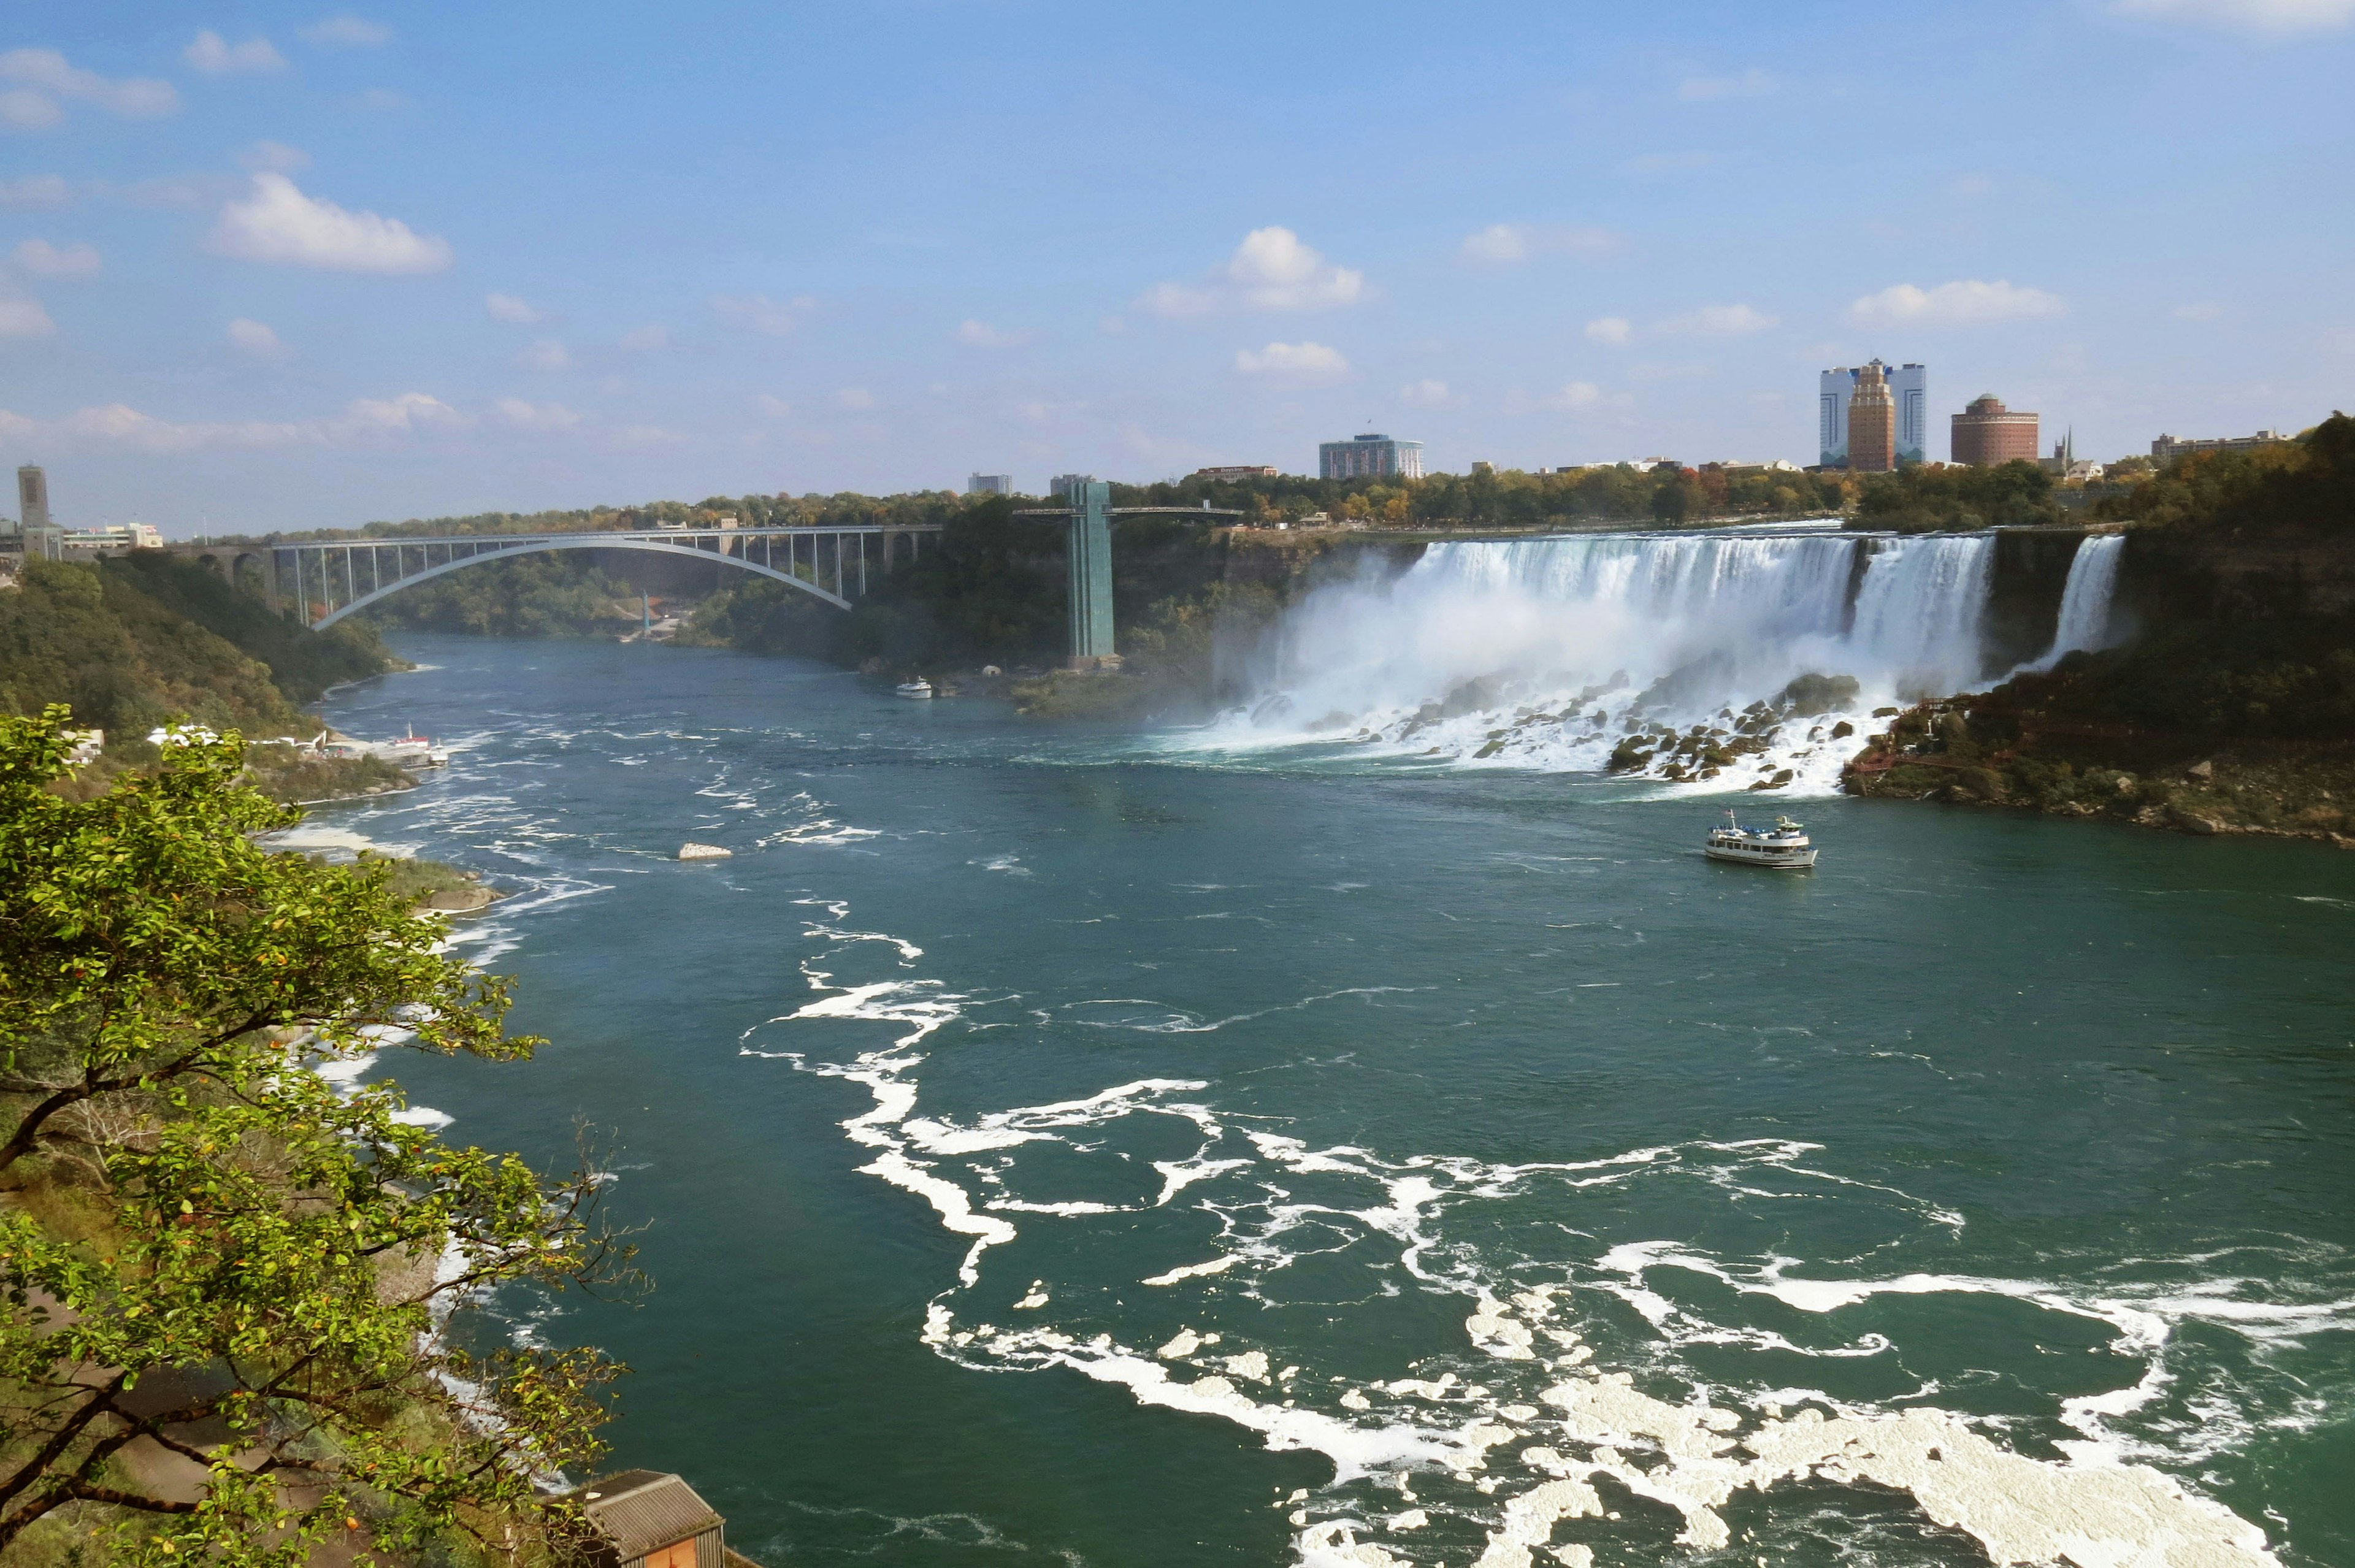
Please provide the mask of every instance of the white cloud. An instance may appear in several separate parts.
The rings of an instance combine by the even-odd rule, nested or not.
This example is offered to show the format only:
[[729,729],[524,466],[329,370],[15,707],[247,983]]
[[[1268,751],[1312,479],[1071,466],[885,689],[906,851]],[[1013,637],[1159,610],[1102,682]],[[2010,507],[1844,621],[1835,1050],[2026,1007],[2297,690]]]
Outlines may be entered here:
[[1625,317],[1608,316],[1591,320],[1584,325],[1583,333],[1592,341],[1612,345],[1625,345],[1632,339],[1633,326]]
[[166,176],[140,181],[123,188],[123,197],[133,205],[152,208],[191,209],[226,199],[241,188],[244,183],[230,176],[198,175],[179,176]]
[[55,420],[33,420],[0,409],[0,436],[86,448],[126,448],[155,453],[178,453],[208,449],[262,449],[298,445],[332,446],[375,443],[431,427],[455,428],[469,422],[442,400],[421,393],[409,393],[389,400],[360,400],[350,404],[341,415],[285,421],[246,421],[184,423],[159,419],[121,403],[85,408]]
[[548,319],[545,314],[517,296],[493,292],[485,296],[485,311],[493,320],[512,325],[534,325]]
[[21,88],[0,91],[0,124],[14,130],[30,130],[44,129],[58,123],[63,119],[63,111],[52,101],[40,93]]
[[1565,411],[1590,411],[1603,407],[1625,405],[1632,400],[1628,394],[1608,394],[1594,383],[1580,380],[1567,383],[1557,392],[1540,400],[1547,408]]
[[55,329],[54,323],[38,302],[30,296],[0,293],[0,340],[49,336]]
[[69,197],[69,186],[62,176],[26,176],[13,180],[0,180],[0,208],[52,208],[65,205]]
[[2226,28],[2276,35],[2325,30],[2344,27],[2355,18],[2355,0],[2114,0],[2111,8],[2115,14],[2188,22]]
[[95,248],[86,243],[75,243],[60,248],[40,239],[31,239],[18,244],[10,255],[16,267],[27,275],[43,279],[80,281],[94,276],[102,269],[102,259]]
[[660,447],[689,444],[689,438],[681,432],[653,424],[634,424],[623,428],[619,432],[619,439],[623,445],[633,447]]
[[1246,375],[1266,375],[1305,379],[1329,379],[1347,375],[1350,368],[1344,356],[1336,349],[1310,341],[1295,344],[1271,342],[1259,351],[1239,350],[1234,360],[1236,370]]
[[1622,242],[1619,235],[1610,229],[1593,227],[1497,223],[1466,237],[1460,248],[1460,257],[1466,261],[1499,265],[1515,264],[1546,253],[1594,255],[1611,251]]
[[766,419],[782,420],[791,418],[794,411],[789,402],[772,394],[763,393],[757,396],[751,400],[751,406],[756,413]]
[[1745,336],[1776,326],[1780,318],[1758,311],[1745,304],[1701,307],[1657,324],[1659,331],[1700,336]]
[[495,400],[494,411],[504,422],[513,428],[538,431],[559,431],[570,429],[581,422],[583,415],[559,403],[534,404],[515,397],[505,397]]
[[871,391],[858,388],[849,388],[836,391],[832,400],[837,407],[847,411],[860,412],[870,411],[879,407],[879,400]]
[[709,303],[715,312],[758,333],[780,337],[795,331],[804,316],[815,308],[815,299],[802,295],[780,304],[764,294],[746,296],[714,295]]
[[1235,304],[1265,310],[1316,310],[1358,304],[1370,296],[1362,272],[1330,264],[1288,228],[1271,226],[1249,232],[1227,261],[1201,283],[1164,283],[1154,285],[1136,300],[1136,308],[1162,316],[1179,317],[1209,315]]
[[282,342],[275,331],[265,324],[250,318],[236,318],[228,324],[225,334],[231,345],[242,352],[259,359],[276,360],[292,357],[292,351]]
[[391,27],[346,14],[329,17],[297,30],[305,41],[323,48],[364,48],[379,47],[389,42],[394,34]]
[[569,352],[562,342],[554,338],[539,338],[518,354],[516,362],[520,368],[544,371],[560,371],[570,367],[571,361]]
[[1019,347],[1031,342],[1034,335],[1025,332],[1002,330],[978,320],[968,319],[961,324],[954,335],[955,341],[966,347],[988,349]]
[[313,161],[310,155],[303,150],[285,144],[269,140],[262,140],[255,143],[239,156],[240,164],[249,170],[285,173],[298,172],[310,166]]
[[2197,302],[2179,305],[2172,312],[2174,318],[2189,321],[2211,321],[2221,318],[2224,314],[2224,307],[2218,304],[2204,302]]
[[1764,96],[1774,92],[1778,86],[1776,80],[1763,69],[1752,68],[1735,76],[1716,78],[1689,78],[1680,83],[1676,95],[1684,101],[1706,101]]
[[388,111],[404,106],[408,101],[400,93],[388,89],[375,88],[360,91],[353,101],[360,107],[377,111]]
[[287,65],[284,59],[266,38],[259,37],[231,47],[218,34],[208,29],[200,32],[183,52],[186,63],[199,73],[215,76],[282,70]]
[[393,274],[437,272],[453,260],[452,247],[438,236],[420,236],[402,222],[366,211],[351,212],[325,200],[307,197],[282,174],[256,174],[249,197],[225,206],[207,242],[215,252],[251,261],[341,271]]
[[1453,400],[1447,382],[1433,379],[1423,379],[1402,387],[1399,395],[1401,401],[1412,405],[1430,407],[1443,406]]
[[55,99],[82,101],[125,118],[154,118],[173,113],[179,106],[177,91],[167,82],[148,79],[110,80],[70,65],[61,52],[45,48],[18,48],[0,54],[0,80],[19,84],[14,91],[0,93],[0,121],[16,128],[34,129],[56,123],[62,116]]
[[1228,263],[1227,273],[1241,287],[1247,303],[1263,309],[1316,309],[1358,303],[1366,293],[1362,272],[1327,264],[1319,252],[1301,241],[1288,228],[1272,226],[1249,232]]
[[1965,175],[1955,178],[1948,186],[1949,194],[1958,199],[1975,200],[1984,198],[1993,194],[1996,188],[1995,180],[1984,175]]
[[1098,325],[1098,330],[1101,335],[1115,336],[1124,335],[1127,329],[1127,323],[1124,317],[1117,315],[1106,315],[1100,318]]
[[1850,320],[1859,325],[1881,326],[1905,325],[1930,326],[1965,325],[2053,317],[2065,313],[2063,302],[2051,293],[2005,282],[1955,281],[1925,290],[1911,284],[1896,285],[1854,302],[1847,312]]
[[649,324],[626,331],[618,340],[619,347],[627,351],[645,352],[658,350],[669,347],[670,337],[667,327],[660,324]]

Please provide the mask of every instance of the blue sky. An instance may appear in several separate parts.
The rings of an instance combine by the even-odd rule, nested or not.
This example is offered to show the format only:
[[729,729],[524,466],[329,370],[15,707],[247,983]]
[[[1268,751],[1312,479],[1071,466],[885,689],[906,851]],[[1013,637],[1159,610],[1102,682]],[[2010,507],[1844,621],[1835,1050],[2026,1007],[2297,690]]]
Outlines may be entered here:
[[762,491],[956,487],[973,469],[1152,479],[1220,462],[1313,469],[1316,442],[1372,428],[1423,440],[1433,468],[1673,457],[1813,460],[1815,372],[1874,356],[1930,365],[1938,456],[1946,415],[1984,389],[2076,432],[2081,456],[2145,451],[2152,436],[2296,427],[2355,401],[2354,0],[2088,0],[1933,7],[1877,5],[910,4],[191,5],[15,3],[0,30],[0,464],[44,463],[64,521],[150,520],[172,534]]

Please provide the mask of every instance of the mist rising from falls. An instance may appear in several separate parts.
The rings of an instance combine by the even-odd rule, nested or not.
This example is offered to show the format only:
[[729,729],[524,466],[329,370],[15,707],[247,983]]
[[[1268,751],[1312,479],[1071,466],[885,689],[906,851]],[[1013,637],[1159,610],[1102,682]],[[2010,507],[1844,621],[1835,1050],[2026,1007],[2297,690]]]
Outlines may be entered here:
[[1831,731],[1879,706],[1969,688],[1984,680],[1982,627],[1994,572],[1992,534],[1882,538],[1816,531],[1589,535],[1514,541],[1439,543],[1392,581],[1367,580],[1317,590],[1291,610],[1256,674],[1252,701],[1201,737],[1220,747],[1347,741],[1391,756],[1589,772],[1619,771],[1720,790],[1768,786],[1811,794],[1836,788],[1840,765],[1860,743]]

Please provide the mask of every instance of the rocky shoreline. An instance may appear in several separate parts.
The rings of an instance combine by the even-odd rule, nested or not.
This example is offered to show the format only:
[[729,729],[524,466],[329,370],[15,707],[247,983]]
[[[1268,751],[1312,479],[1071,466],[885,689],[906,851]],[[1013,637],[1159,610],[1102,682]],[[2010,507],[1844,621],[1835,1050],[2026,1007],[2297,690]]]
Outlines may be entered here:
[[2232,742],[2050,719],[2004,701],[1998,693],[1922,702],[1899,713],[1843,768],[1842,787],[1849,795],[2032,811],[2200,836],[2243,835],[2301,839],[2355,850],[2355,745]]

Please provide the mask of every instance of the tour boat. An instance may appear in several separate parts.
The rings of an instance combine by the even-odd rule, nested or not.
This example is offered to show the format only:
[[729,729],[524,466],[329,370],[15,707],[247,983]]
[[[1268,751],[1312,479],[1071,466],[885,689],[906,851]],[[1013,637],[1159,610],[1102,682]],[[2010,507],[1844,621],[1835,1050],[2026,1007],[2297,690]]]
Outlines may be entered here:
[[934,696],[933,688],[926,679],[920,678],[897,685],[895,690],[898,697],[915,700],[929,700]]
[[1712,859],[1774,869],[1809,869],[1815,864],[1817,851],[1813,848],[1803,826],[1781,816],[1772,828],[1743,827],[1731,810],[1727,811],[1728,826],[1711,829],[1705,847],[1706,855]]
[[384,744],[380,749],[381,752],[395,762],[404,762],[431,768],[449,765],[449,754],[446,750],[436,747],[430,738],[417,735],[411,725],[410,733]]

